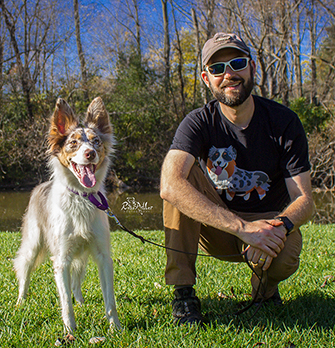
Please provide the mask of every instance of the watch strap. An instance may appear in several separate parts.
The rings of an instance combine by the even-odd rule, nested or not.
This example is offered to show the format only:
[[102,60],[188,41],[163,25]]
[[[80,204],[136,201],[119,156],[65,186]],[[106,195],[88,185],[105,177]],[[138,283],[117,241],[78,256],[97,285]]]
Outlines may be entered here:
[[286,235],[287,235],[293,230],[294,226],[294,225],[290,219],[288,217],[284,216],[277,216],[275,219],[282,221],[287,231]]

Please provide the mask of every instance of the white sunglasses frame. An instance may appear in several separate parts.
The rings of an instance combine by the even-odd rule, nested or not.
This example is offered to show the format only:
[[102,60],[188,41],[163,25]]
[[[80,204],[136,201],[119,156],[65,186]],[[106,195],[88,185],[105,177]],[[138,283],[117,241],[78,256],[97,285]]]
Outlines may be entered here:
[[[216,62],[212,64],[208,65],[205,66],[205,70],[210,74],[215,77],[223,75],[226,71],[226,67],[229,66],[232,71],[236,72],[241,71],[247,68],[248,66],[248,64],[251,59],[250,57],[237,57],[232,59],[227,62]],[[233,61],[237,59],[246,59],[247,61],[247,63],[245,67],[241,69],[235,69],[229,64]],[[216,64],[223,64],[225,65],[224,70],[222,73],[217,74],[213,74],[209,71],[209,67]]]

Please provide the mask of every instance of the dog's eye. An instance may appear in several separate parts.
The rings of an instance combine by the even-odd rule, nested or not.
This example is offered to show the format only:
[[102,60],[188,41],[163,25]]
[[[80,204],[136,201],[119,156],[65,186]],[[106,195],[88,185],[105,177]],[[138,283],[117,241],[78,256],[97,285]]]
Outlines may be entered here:
[[76,146],[78,143],[78,141],[76,140],[71,140],[70,143],[71,146]]
[[212,157],[213,160],[217,160],[219,156],[220,153],[219,152],[215,152],[215,153]]
[[92,143],[94,143],[92,144],[97,146],[100,145],[100,140],[98,138],[94,138],[96,139],[93,139]]

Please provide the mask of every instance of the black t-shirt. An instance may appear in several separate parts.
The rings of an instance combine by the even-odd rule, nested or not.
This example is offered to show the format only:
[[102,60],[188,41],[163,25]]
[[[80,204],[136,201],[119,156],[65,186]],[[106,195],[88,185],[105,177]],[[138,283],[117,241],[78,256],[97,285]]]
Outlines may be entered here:
[[242,212],[254,212],[281,211],[290,201],[288,192],[285,183],[285,178],[297,175],[310,169],[307,140],[301,122],[295,113],[281,104],[254,95],[255,111],[250,123],[247,128],[243,129],[234,125],[223,115],[218,101],[214,100],[203,107],[195,110],[186,116],[177,129],[171,148],[186,151],[198,159],[203,170],[230,209]]

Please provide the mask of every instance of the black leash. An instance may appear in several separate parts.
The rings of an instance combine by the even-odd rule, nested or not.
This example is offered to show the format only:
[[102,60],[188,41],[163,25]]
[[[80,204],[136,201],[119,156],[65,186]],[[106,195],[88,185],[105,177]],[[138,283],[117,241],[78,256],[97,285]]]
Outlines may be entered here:
[[[234,316],[238,316],[250,309],[255,303],[261,287],[263,285],[262,281],[264,274],[263,270],[261,270],[261,275],[259,276],[251,264],[247,257],[247,253],[243,254],[243,253],[227,255],[215,255],[203,254],[188,252],[168,247],[157,243],[147,239],[142,236],[135,233],[134,231],[130,230],[123,225],[109,207],[105,211],[107,215],[111,218],[113,218],[117,225],[124,231],[128,233],[134,237],[139,239],[143,244],[146,242],[155,246],[172,251],[186,254],[191,255],[205,257],[212,257],[216,258],[227,257],[225,258],[232,257],[243,256],[247,265],[256,276],[258,278],[259,282],[255,295],[251,302],[247,305],[241,309],[237,311],[232,314]],[[253,314],[248,320],[254,317],[260,309],[263,302],[263,295],[262,298]]]
[[[113,212],[109,206],[106,198],[100,191],[96,193],[99,197],[100,201],[97,199],[93,193],[80,193],[71,189],[68,186],[68,190],[75,194],[86,198],[95,206],[100,210],[104,211],[108,217],[113,218],[117,225],[124,231],[128,233],[134,237],[140,240],[143,244],[146,242],[157,247],[158,247],[172,251],[186,254],[191,255],[203,257],[226,258],[234,257],[243,256],[247,265],[256,276],[258,278],[259,282],[255,295],[252,301],[246,306],[231,315],[236,316],[237,317],[252,307],[255,303],[261,287],[263,285],[262,281],[264,274],[262,269],[260,277],[251,264],[247,257],[247,253],[243,253],[227,255],[217,255],[203,254],[188,252],[168,247],[149,240],[129,229],[124,226]],[[255,316],[261,307],[263,300],[263,295],[262,298],[254,313],[248,320]]]

